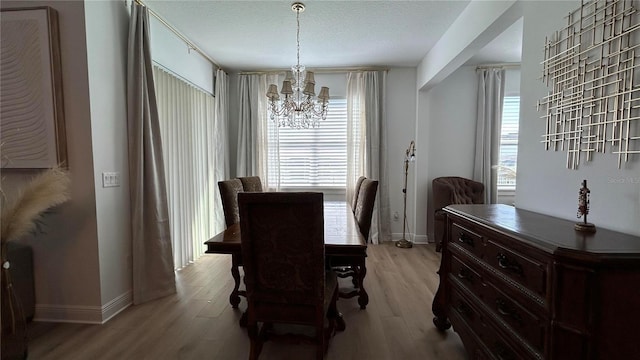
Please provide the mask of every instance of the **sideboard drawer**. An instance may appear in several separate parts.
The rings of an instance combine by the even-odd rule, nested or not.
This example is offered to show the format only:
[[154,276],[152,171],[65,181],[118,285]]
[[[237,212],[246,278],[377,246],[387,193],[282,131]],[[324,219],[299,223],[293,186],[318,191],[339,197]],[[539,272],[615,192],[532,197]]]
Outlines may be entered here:
[[468,288],[473,293],[480,294],[482,291],[482,286],[483,280],[480,274],[467,265],[465,264],[464,260],[462,260],[455,255],[452,255],[451,268],[450,275],[456,279],[460,284]]
[[518,302],[500,290],[500,288],[490,281],[486,281],[486,289],[483,295],[483,300],[488,307],[501,319],[506,323],[527,342],[539,352],[543,352],[546,332],[546,320],[542,317],[537,316],[533,312],[526,308],[526,305]]
[[460,225],[461,224],[454,223],[451,227],[451,235],[450,242],[455,243],[461,246],[470,252],[474,255],[479,258],[484,258],[483,250],[484,246],[483,237],[479,234],[467,228]]
[[546,296],[547,276],[547,263],[535,260],[521,254],[515,251],[510,250],[491,240],[488,240],[486,250],[486,259],[487,263],[511,279],[529,289],[543,298]]
[[482,331],[478,331],[482,326],[483,322],[480,317],[480,313],[476,309],[476,307],[471,305],[471,300],[461,294],[459,289],[455,285],[451,287],[454,289],[451,294],[451,300],[452,310],[457,314],[459,318],[463,319],[471,329],[478,333]]

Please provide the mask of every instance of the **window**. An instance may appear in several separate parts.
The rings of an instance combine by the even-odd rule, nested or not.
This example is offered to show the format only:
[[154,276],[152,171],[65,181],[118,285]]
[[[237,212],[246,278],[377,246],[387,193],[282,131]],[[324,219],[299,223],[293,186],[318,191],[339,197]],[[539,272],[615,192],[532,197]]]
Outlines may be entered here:
[[519,114],[520,96],[505,96],[503,107],[500,148],[500,154],[498,174],[498,181],[497,185],[499,190],[514,190],[516,186],[517,150],[518,141],[519,119]]
[[[293,190],[310,189],[317,191],[332,190],[339,190],[344,191],[346,187],[347,167],[347,99],[338,99],[332,98],[329,104],[328,113],[326,120],[321,120],[319,127],[307,129],[293,129],[286,127],[279,128],[279,158],[280,188]],[[269,118],[270,139],[277,125]],[[274,153],[276,144],[269,143],[269,152]],[[269,171],[270,176],[277,172]]]

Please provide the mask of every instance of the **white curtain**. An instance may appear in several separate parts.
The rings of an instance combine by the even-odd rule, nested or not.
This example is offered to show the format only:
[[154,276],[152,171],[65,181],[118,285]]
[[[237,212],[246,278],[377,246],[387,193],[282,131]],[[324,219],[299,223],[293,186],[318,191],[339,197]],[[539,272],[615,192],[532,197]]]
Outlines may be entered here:
[[[229,76],[222,69],[217,69],[215,77],[215,87],[214,91],[215,101],[214,107],[215,111],[215,145],[214,151],[215,156],[210,158],[214,161],[210,164],[209,168],[214,170],[214,179],[227,179],[230,173],[230,143],[228,135],[229,123]],[[224,221],[223,217],[219,216],[222,223]],[[212,185],[217,186],[217,181]]]
[[497,174],[498,170],[502,112],[505,82],[505,70],[499,68],[477,69],[478,79],[477,116],[476,131],[476,147],[473,176],[474,180],[481,182],[485,185],[485,203],[497,203]]
[[360,175],[379,181],[370,234],[370,241],[375,244],[390,240],[390,211],[388,185],[387,150],[386,140],[387,128],[384,105],[386,93],[386,71],[349,72],[347,83],[347,107],[348,135],[347,154],[347,185],[346,200],[350,202],[354,194],[354,185]]
[[168,211],[162,145],[153,77],[152,62],[150,51],[149,26],[148,13],[145,7],[132,2],[129,33],[127,71],[127,116],[128,138],[129,175],[131,210],[133,303],[138,304],[171,294],[176,293],[169,218]]
[[278,144],[278,132],[277,127],[270,129],[267,111],[267,101],[266,92],[268,84],[277,83],[277,74],[268,74],[248,74],[239,76],[239,115],[237,161],[237,167],[236,176],[260,176],[264,187],[270,191],[279,191],[279,174],[273,174],[279,170],[278,161],[279,155],[276,147],[269,150],[269,142]]
[[179,269],[191,263],[204,253],[204,242],[224,229],[220,199],[218,201],[217,181],[224,178],[224,143],[219,140],[224,138],[224,112],[220,113],[215,107],[216,103],[224,102],[226,95],[224,88],[224,79],[217,78],[217,102],[212,95],[189,84],[156,65],[154,72],[157,85],[156,91],[158,99],[161,131],[163,140],[163,151],[165,155],[165,170],[167,181],[167,191],[173,243],[174,267]]

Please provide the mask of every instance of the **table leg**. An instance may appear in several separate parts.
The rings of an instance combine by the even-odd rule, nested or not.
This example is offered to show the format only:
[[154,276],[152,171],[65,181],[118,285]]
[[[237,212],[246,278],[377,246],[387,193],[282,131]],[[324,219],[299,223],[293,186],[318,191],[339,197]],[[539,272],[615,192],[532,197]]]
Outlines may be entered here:
[[246,311],[244,312],[243,312],[239,321],[239,323],[240,327],[244,328],[247,327],[248,323],[248,316]]
[[237,254],[232,254],[232,262],[231,273],[234,280],[234,288],[231,294],[229,299],[232,306],[232,308],[238,308],[240,301],[239,291],[240,279],[239,266],[240,260]]
[[359,266],[358,276],[359,290],[359,295],[358,302],[361,309],[365,309],[369,301],[368,295],[364,287],[364,280],[367,271],[364,259]]

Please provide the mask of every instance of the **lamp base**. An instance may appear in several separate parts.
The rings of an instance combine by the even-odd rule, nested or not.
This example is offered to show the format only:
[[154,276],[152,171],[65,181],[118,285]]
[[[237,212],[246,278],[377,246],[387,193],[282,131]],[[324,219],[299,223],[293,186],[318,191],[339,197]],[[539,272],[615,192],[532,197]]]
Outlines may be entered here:
[[413,245],[412,242],[405,239],[400,239],[402,240],[398,240],[395,245],[400,248],[412,248]]
[[583,232],[587,232],[592,233],[596,232],[596,228],[594,224],[590,223],[576,223],[574,226],[575,230]]

